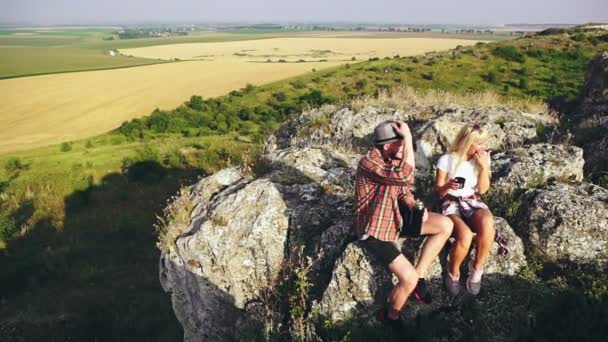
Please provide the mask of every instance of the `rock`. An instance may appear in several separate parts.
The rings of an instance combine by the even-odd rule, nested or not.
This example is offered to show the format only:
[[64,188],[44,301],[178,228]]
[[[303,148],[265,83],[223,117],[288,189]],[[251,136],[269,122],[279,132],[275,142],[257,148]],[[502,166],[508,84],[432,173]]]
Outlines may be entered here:
[[[354,318],[363,320],[370,319],[376,309],[384,306],[392,284],[396,282],[386,267],[357,242],[350,244],[336,262],[331,280],[322,298],[317,305],[318,312],[335,321],[342,321]],[[523,243],[503,218],[495,217],[497,228],[508,241],[510,253],[505,256],[498,255],[497,244],[493,244],[488,261],[485,267],[484,280],[482,291],[494,291],[503,284],[494,280],[517,276],[518,272],[527,265],[524,253]],[[434,297],[432,305],[419,304],[414,298],[409,299],[403,314],[410,320],[421,314],[429,314],[436,311],[440,311],[453,305],[455,300],[443,289],[443,276],[447,261],[447,248],[441,257],[436,260],[430,267],[426,277],[428,286]],[[415,263],[419,254],[423,238],[414,238],[405,240],[399,240],[398,245],[402,246],[403,253],[410,261]],[[466,280],[468,258],[463,263],[461,280]],[[474,256],[474,249],[472,245],[471,256]]]
[[392,285],[391,276],[385,267],[357,242],[348,245],[341,257],[336,261],[331,280],[321,300],[318,305],[318,309],[321,314],[336,321],[344,320],[352,317],[356,317],[365,320],[373,317],[374,309],[380,308],[385,301]]
[[243,178],[243,176],[237,168],[228,168],[219,171],[201,180],[192,187],[191,196],[193,202],[198,203],[192,213],[192,217],[198,216],[203,209],[208,203],[212,196],[230,185],[235,183]]
[[514,146],[519,146],[527,142],[534,141],[537,136],[536,128],[538,124],[551,125],[555,124],[554,120],[543,114],[531,114],[515,111],[502,107],[495,107],[482,110],[468,109],[458,109],[447,111],[424,126],[415,134],[419,137],[417,144],[428,159],[446,153],[462,126],[469,124],[480,124],[490,133],[490,137],[486,144],[489,148],[497,150],[504,149]]
[[288,219],[282,195],[274,184],[264,179],[232,185],[214,196],[207,210],[201,211],[202,219],[193,218],[195,225],[189,234],[178,238],[174,252],[161,258],[161,281],[165,289],[171,292],[175,313],[184,327],[185,340],[225,340],[234,338],[234,324],[239,318],[247,302],[255,298],[263,287],[270,286],[280,270],[284,255],[287,238]]
[[604,267],[608,264],[608,255],[606,251],[608,247],[608,190],[592,184],[585,183],[578,185],[572,185],[556,183],[541,189],[529,190],[523,196],[522,203],[526,203],[518,220],[519,224],[518,231],[525,235],[529,242],[551,260],[591,264]]
[[360,152],[371,145],[371,134],[376,125],[386,120],[407,120],[414,117],[415,111],[406,113],[401,110],[389,108],[366,107],[355,112],[348,108],[338,109],[334,106],[325,106],[304,113],[288,123],[277,133],[276,141],[280,148],[293,147],[301,147],[323,145],[330,145]]
[[537,187],[543,184],[549,179],[553,178],[563,181],[575,181],[579,182],[583,180],[583,168],[584,162],[582,149],[575,146],[565,146],[542,143],[513,149],[494,155],[492,159],[492,175],[494,188],[502,188],[513,187],[518,188],[533,187]]

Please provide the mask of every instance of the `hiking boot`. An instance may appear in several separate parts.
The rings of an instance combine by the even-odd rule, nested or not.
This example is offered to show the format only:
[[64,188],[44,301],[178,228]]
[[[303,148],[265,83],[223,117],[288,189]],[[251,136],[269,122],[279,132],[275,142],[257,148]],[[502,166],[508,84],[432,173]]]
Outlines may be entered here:
[[481,285],[481,276],[483,272],[484,271],[479,271],[474,269],[472,265],[474,261],[470,260],[468,266],[469,270],[469,274],[466,283],[466,287],[468,292],[473,295],[477,295],[480,291]]
[[402,333],[404,328],[403,322],[402,322],[401,318],[393,320],[388,317],[388,310],[387,308],[383,308],[376,312],[376,320],[380,322],[381,324],[390,328],[395,333]]
[[456,296],[460,291],[460,286],[459,279],[455,279],[448,273],[445,278],[445,284],[446,288],[451,295]]
[[426,283],[424,278],[420,278],[414,290],[414,297],[420,302],[424,304],[429,304],[432,302],[432,298],[431,294],[427,288]]

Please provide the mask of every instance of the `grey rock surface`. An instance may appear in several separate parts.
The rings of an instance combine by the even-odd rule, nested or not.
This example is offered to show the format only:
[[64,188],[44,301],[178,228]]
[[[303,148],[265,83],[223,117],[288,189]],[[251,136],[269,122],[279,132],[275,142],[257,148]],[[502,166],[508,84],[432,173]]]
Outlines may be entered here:
[[564,260],[569,262],[586,263],[604,267],[608,264],[608,253],[606,253],[608,246],[608,190],[592,184],[586,183],[575,185],[556,183],[540,189],[530,190],[523,196],[522,202],[526,204],[523,208],[519,222],[522,233],[527,235],[528,241],[549,258],[556,261]]

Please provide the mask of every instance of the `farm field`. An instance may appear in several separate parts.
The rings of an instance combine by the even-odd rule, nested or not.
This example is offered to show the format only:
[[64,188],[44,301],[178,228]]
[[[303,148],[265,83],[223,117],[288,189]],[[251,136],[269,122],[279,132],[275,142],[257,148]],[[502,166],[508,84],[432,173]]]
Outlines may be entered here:
[[234,42],[177,44],[119,50],[124,55],[130,55],[141,58],[171,60],[175,59],[186,60],[205,60],[212,61],[217,59],[250,62],[275,62],[281,60],[285,62],[312,61],[339,61],[344,62],[360,60],[376,57],[382,58],[398,55],[415,55],[434,50],[446,50],[460,45],[464,46],[474,44],[476,41],[452,39],[406,38],[378,38],[374,39],[360,38],[352,38],[348,39],[335,37],[333,38],[276,38],[257,41],[244,41]]
[[[168,58],[180,58],[171,51],[179,52],[181,48],[192,57],[204,53],[205,47],[209,46],[215,56],[207,60],[187,61],[129,68],[39,76],[0,80],[0,153],[19,151],[61,142],[81,139],[109,131],[127,120],[147,115],[156,108],[172,108],[182,103],[194,94],[210,97],[219,96],[240,88],[248,83],[256,85],[283,79],[344,63],[350,63],[353,56],[358,60],[373,56],[413,55],[465,45],[476,44],[475,40],[437,39],[408,39],[316,38],[281,38],[263,40],[216,43],[167,45],[133,50],[120,50],[125,53],[134,52],[167,50],[164,56]],[[254,50],[261,55],[257,57],[233,55],[237,51]],[[274,63],[258,63],[262,60],[272,59]],[[296,62],[307,57],[312,62]],[[280,63],[279,59],[285,59],[287,63]],[[319,56],[313,59],[307,55]],[[277,57],[269,57],[273,52]]]

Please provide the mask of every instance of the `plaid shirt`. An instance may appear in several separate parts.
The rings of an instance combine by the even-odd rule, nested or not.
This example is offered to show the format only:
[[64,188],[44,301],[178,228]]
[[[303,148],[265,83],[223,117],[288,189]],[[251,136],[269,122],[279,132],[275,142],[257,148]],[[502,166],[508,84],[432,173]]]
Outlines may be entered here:
[[411,196],[409,187],[414,184],[414,172],[413,167],[404,161],[400,161],[401,166],[394,165],[390,162],[384,160],[379,150],[374,148],[363,157],[359,162],[356,174],[356,181],[355,196],[356,206],[354,218],[354,224],[358,238],[366,234],[381,240],[394,240],[398,238],[402,219],[398,207],[398,200],[405,196]]

